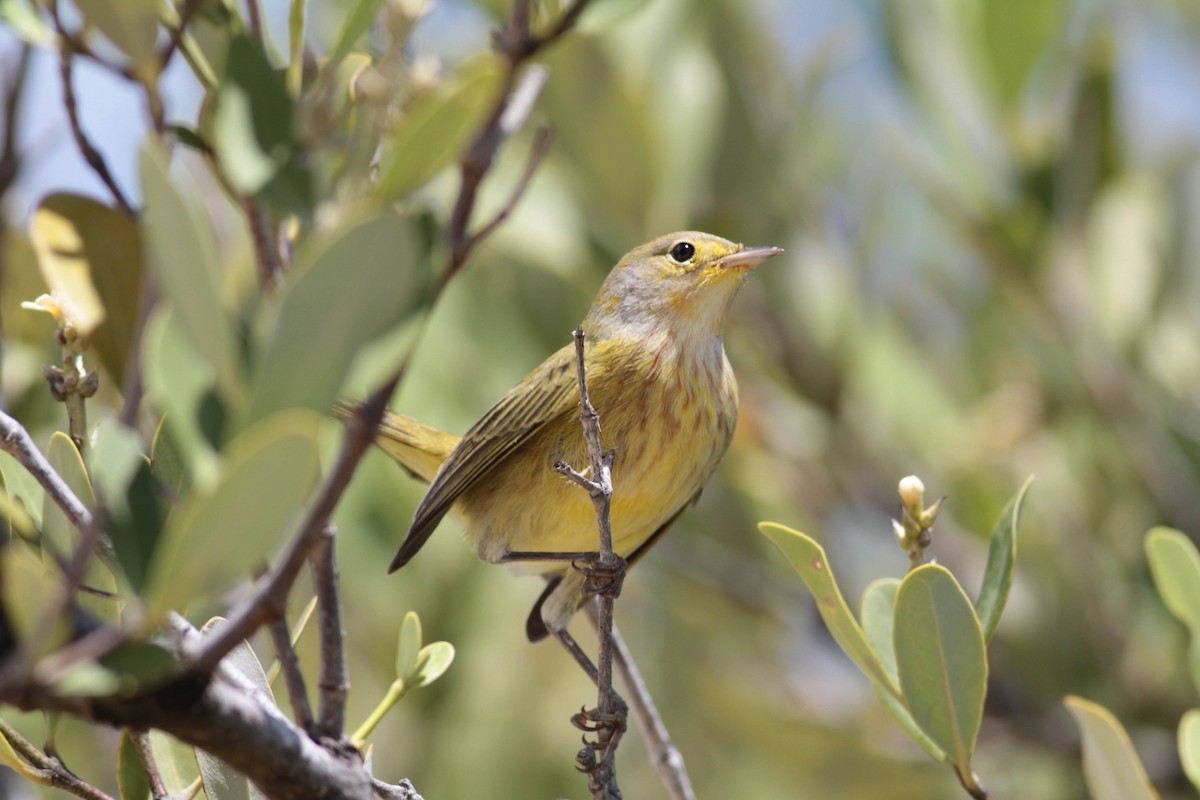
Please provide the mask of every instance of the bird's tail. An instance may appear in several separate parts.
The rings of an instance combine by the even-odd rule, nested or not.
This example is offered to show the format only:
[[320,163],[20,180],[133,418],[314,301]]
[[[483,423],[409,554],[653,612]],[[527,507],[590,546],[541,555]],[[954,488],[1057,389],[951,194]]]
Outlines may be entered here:
[[[386,412],[377,433],[376,443],[405,469],[417,478],[430,483],[442,464],[461,438],[408,417],[391,412]],[[342,401],[335,406],[334,413],[343,420],[353,414],[358,407],[358,403]]]

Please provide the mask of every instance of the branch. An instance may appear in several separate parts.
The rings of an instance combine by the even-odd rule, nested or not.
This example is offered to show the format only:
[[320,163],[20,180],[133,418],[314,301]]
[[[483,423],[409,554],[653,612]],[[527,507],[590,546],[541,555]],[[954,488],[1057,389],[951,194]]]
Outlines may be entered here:
[[[695,800],[695,795],[688,776],[682,755],[674,745],[635,662],[621,635],[614,625],[611,633],[616,665],[631,703],[634,717],[645,740],[651,762],[658,773],[670,800]],[[595,626],[599,624],[595,604],[589,604],[587,608],[588,615]]]
[[292,646],[285,616],[279,616],[270,620],[267,626],[284,679],[295,722],[301,728],[308,732],[313,731],[313,718],[304,678],[296,653]]
[[278,561],[247,600],[230,615],[229,622],[205,638],[192,663],[193,668],[203,672],[211,672],[223,657],[281,609],[286,602],[286,597],[300,570],[315,546],[365,452],[372,442],[388,401],[404,373],[403,367],[357,408],[348,420],[341,450],[334,467],[325,480],[317,499],[309,510],[299,530]]
[[600,418],[590,400],[586,379],[585,354],[585,334],[581,326],[574,330],[577,376],[580,395],[580,417],[589,455],[590,479],[563,462],[557,462],[554,468],[587,490],[595,508],[599,531],[599,551],[593,565],[582,569],[586,578],[586,592],[597,595],[599,647],[596,676],[598,691],[598,706],[595,712],[584,712],[575,719],[583,730],[594,730],[598,736],[595,743],[585,740],[585,746],[577,756],[578,767],[589,775],[589,786],[595,800],[603,800],[622,797],[616,779],[615,757],[617,745],[626,727],[626,706],[612,686],[613,638],[613,601],[619,593],[626,561],[613,552],[611,523],[612,469],[614,453],[602,451]]
[[[521,72],[527,61],[573,28],[589,0],[575,0],[548,32],[539,36],[529,30],[529,0],[516,0],[508,23],[494,38],[495,48],[508,59],[508,70],[497,100],[483,127],[470,146],[460,164],[460,188],[448,223],[447,238],[450,253],[446,267],[439,281],[439,288],[448,283],[460,269],[471,253],[500,223],[495,219],[474,234],[470,234],[470,225],[480,186],[503,142],[524,124],[548,77],[544,67]],[[542,156],[536,154],[512,199],[498,217],[505,218],[521,195]]]
[[145,731],[135,731],[130,730],[129,735],[142,762],[149,780],[151,793],[151,800],[170,800],[170,795],[166,788],[152,748],[149,736]]
[[344,730],[345,708],[349,687],[349,679],[345,656],[345,633],[341,615],[339,576],[335,555],[335,526],[327,523],[311,557],[314,572],[318,602],[318,618],[320,640],[319,712],[314,732],[319,737],[340,739]]
[[94,519],[92,513],[79,499],[49,463],[21,424],[0,410],[0,448],[11,455],[31,474],[66,515],[73,525],[82,532],[92,527]]
[[20,770],[20,774],[29,779],[42,784],[63,790],[87,800],[114,800],[110,796],[82,780],[67,768],[60,758],[49,755],[35,746],[23,737],[4,720],[0,718],[0,736],[7,740],[12,748],[26,764],[25,768]]
[[126,196],[114,179],[103,157],[88,138],[82,127],[79,116],[78,107],[72,83],[73,57],[72,40],[63,27],[59,15],[53,14],[55,25],[62,39],[60,54],[60,77],[62,85],[63,97],[71,130],[77,146],[86,162],[99,177],[109,190],[118,206],[126,213],[132,215],[134,211]]

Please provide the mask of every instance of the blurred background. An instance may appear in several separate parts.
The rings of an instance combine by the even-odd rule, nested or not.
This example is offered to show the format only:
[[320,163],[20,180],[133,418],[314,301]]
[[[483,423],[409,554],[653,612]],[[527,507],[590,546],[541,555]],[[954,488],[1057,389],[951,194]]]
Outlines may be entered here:
[[[915,472],[944,504],[931,553],[976,591],[992,522],[1028,475],[1036,475],[1023,519],[1014,592],[989,651],[992,677],[975,770],[997,798],[1085,798],[1077,732],[1060,701],[1069,692],[1106,704],[1125,724],[1164,798],[1192,796],[1175,755],[1175,725],[1197,699],[1187,672],[1185,630],[1165,612],[1147,576],[1141,537],[1157,523],[1200,534],[1200,6],[1189,0],[755,0],[596,0],[573,33],[548,52],[549,81],[526,129],[507,145],[486,184],[480,219],[502,204],[521,172],[535,125],[552,126],[554,145],[515,213],[476,254],[436,307],[393,408],[459,433],[546,355],[565,344],[608,269],[630,247],[667,230],[696,229],[788,251],[752,276],[735,302],[725,342],[741,386],[741,419],[732,448],[700,501],[629,576],[616,615],[702,798],[964,798],[952,774],[909,743],[823,628],[809,594],[754,524],[771,519],[821,539],[848,598],[908,566],[891,533],[898,479]],[[449,521],[410,567],[389,578],[384,570],[424,490],[380,453],[370,454],[338,514],[352,682],[348,723],[357,725],[388,687],[400,618],[416,609],[428,638],[454,642],[458,660],[438,684],[409,696],[375,733],[374,770],[383,779],[409,778],[428,799],[585,797],[569,716],[595,698],[589,682],[555,644],[528,645],[522,623],[542,584],[478,562]],[[37,52],[20,135],[21,174],[4,199],[6,263],[23,257],[29,210],[47,190],[70,189],[107,197],[65,133],[53,54]],[[45,321],[13,307],[34,295],[7,272],[3,286],[3,394],[43,442],[62,414],[44,395]],[[406,54],[413,69],[448,72],[485,48],[508,3],[440,0],[417,27]],[[122,185],[134,191],[142,109],[117,81],[80,65],[82,114]],[[105,786],[114,742],[64,722],[63,746],[77,770]],[[619,768],[627,797],[663,796],[635,730],[623,741]],[[183,69],[166,76],[168,119],[194,120],[201,94]],[[310,46],[323,53],[350,3],[311,0]],[[419,196],[444,223],[458,183],[449,169]],[[249,244],[240,225],[219,226],[229,264],[249,264]],[[269,35],[285,53],[287,2],[266,2]],[[16,39],[0,29],[1,72],[15,65]],[[315,664],[314,642],[304,639],[302,658]],[[574,632],[593,642],[582,618]]]

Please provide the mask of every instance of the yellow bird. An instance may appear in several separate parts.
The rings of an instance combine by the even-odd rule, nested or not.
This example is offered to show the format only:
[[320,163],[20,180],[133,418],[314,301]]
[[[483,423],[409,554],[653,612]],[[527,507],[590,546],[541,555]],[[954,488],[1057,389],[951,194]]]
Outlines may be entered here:
[[[611,515],[614,551],[633,564],[698,496],[731,441],[738,413],[738,389],[722,341],[727,309],[751,268],[783,251],[775,247],[746,247],[703,232],[680,232],[659,237],[631,251],[612,269],[583,321],[587,384],[601,423],[603,448],[615,450]],[[584,472],[589,462],[579,418],[574,343],[553,354],[504,396],[461,438],[390,411],[381,424],[376,443],[410,472],[431,484],[389,571],[408,564],[448,512],[462,521],[480,559],[490,563],[517,563],[548,578],[548,585],[528,618],[527,633],[532,642],[563,630],[585,600],[582,577],[560,554],[595,552],[598,548],[597,518],[588,494],[553,468],[559,460]]]

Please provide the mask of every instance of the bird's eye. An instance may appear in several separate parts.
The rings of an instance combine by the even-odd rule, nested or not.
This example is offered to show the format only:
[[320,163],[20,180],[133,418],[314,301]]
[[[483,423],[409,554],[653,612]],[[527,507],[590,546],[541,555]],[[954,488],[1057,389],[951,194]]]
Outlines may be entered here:
[[684,241],[676,244],[671,248],[669,254],[674,261],[681,264],[685,263],[691,259],[695,254],[695,246],[688,242]]

